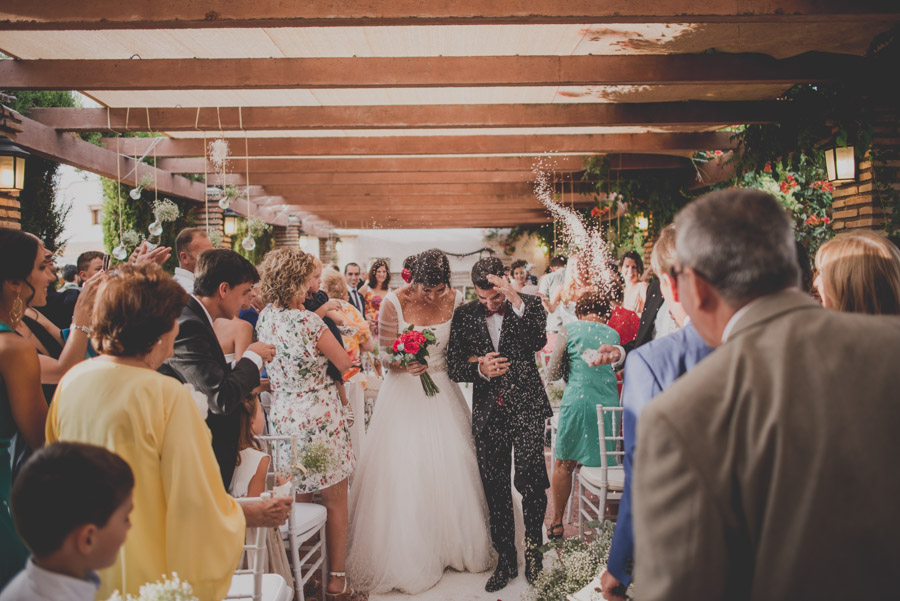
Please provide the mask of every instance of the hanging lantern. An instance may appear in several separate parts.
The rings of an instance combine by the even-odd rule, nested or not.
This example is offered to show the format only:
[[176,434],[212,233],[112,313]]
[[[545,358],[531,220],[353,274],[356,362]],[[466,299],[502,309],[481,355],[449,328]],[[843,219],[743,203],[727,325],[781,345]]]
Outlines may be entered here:
[[647,231],[649,228],[649,220],[643,213],[639,213],[636,219],[636,227],[642,231]]
[[16,145],[9,139],[5,137],[0,137],[0,190],[7,191],[22,191],[24,187],[25,163],[25,159],[31,155]]
[[856,177],[855,170],[855,149],[851,146],[847,147],[831,146],[824,149],[827,175],[827,179],[833,183],[842,183],[855,181]]
[[231,236],[235,234],[237,230],[237,222],[238,214],[233,210],[229,208],[224,210],[222,214],[223,216],[223,228],[226,236]]

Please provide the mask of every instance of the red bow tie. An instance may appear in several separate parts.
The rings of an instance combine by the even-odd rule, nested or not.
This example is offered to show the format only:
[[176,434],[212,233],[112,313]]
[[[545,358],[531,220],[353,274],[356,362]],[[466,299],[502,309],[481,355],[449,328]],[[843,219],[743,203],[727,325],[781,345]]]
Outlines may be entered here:
[[485,312],[487,318],[495,314],[502,316],[505,314],[505,305],[501,305],[500,308],[495,311],[491,311],[485,308]]

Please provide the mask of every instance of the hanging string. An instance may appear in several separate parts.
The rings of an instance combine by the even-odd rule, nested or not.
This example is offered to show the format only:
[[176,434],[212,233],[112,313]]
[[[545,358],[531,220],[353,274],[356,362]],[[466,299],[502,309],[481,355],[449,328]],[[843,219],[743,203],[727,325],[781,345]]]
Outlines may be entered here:
[[248,132],[243,128],[242,115],[242,107],[239,106],[239,121],[240,129],[244,132],[245,146],[245,170],[246,168],[245,176],[247,203],[247,212],[248,220],[250,219],[252,206],[251,202],[249,168],[249,149]]
[[[208,180],[208,170],[207,155],[208,151],[205,130],[202,130],[203,137],[204,169],[204,205],[205,211],[206,233],[209,237],[210,231],[209,199],[207,193],[209,187]],[[198,105],[195,120],[195,130],[201,131],[198,125],[199,124],[200,108]]]
[[121,194],[121,178],[120,167],[119,142],[120,134],[111,127],[110,107],[107,107],[107,122],[108,130],[116,135],[116,158],[117,180],[116,194],[117,196],[117,202],[119,245],[123,245],[122,241],[123,235],[123,222]]
[[[152,143],[153,160],[154,192],[154,209],[158,202],[158,171],[157,164],[158,166],[156,147],[156,143]],[[153,131],[150,122],[149,107],[146,107],[148,131],[152,138]],[[156,218],[155,212],[154,217]]]

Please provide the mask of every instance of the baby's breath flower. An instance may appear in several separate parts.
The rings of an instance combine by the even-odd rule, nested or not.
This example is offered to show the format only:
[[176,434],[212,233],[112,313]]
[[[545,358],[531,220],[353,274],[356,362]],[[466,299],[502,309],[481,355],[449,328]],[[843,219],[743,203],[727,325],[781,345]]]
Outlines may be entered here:
[[157,220],[161,222],[169,222],[174,221],[178,218],[180,211],[177,205],[169,199],[165,198],[157,202],[154,204],[154,214]]

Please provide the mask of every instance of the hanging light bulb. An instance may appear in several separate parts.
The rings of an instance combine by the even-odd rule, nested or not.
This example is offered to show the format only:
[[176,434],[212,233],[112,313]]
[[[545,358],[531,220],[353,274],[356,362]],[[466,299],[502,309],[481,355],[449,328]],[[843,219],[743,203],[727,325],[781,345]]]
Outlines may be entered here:
[[250,251],[254,250],[256,247],[256,243],[254,238],[248,233],[242,240],[241,245],[245,250]]
[[129,192],[130,199],[131,198],[134,200],[139,200],[141,197],[142,192],[142,188],[139,186],[134,188]]
[[120,244],[112,250],[112,255],[116,260],[120,261],[124,261],[128,255],[128,251],[124,245]]
[[148,230],[151,236],[159,236],[163,230],[162,223],[157,219],[149,225]]

